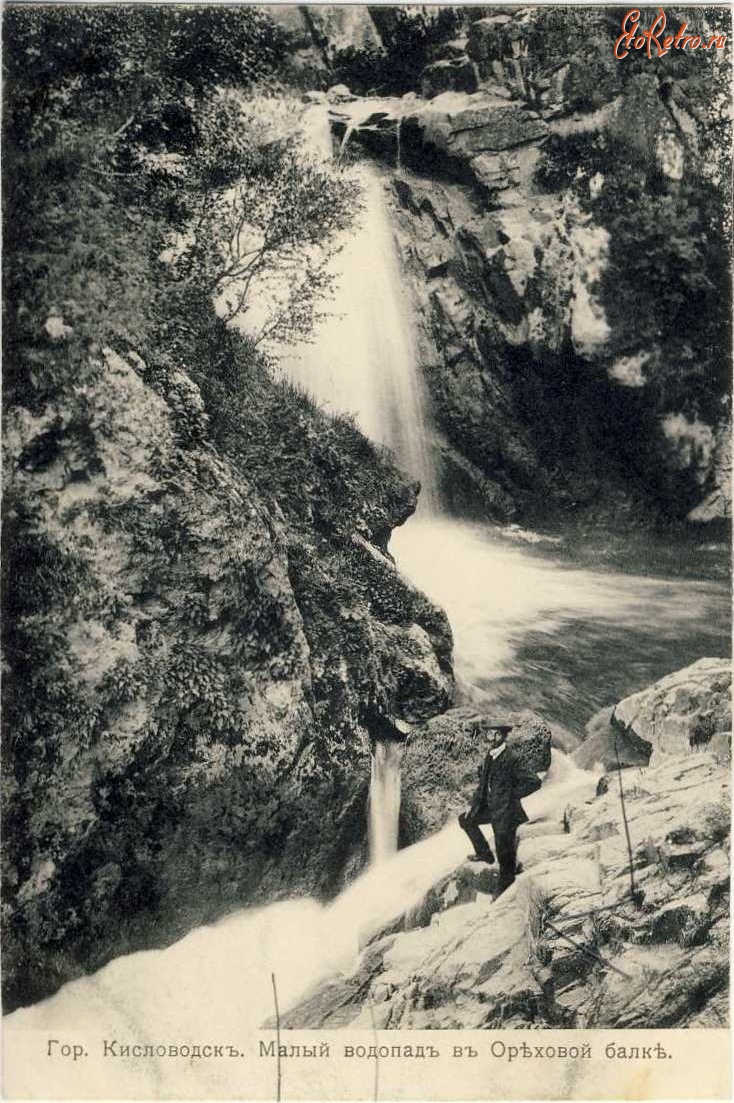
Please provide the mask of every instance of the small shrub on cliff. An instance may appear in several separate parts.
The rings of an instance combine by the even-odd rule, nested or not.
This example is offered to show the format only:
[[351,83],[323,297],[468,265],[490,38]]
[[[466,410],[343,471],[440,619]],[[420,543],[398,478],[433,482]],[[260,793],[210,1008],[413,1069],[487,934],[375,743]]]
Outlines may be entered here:
[[234,157],[230,142],[214,159],[212,102],[219,82],[234,80],[243,87],[276,74],[285,52],[284,37],[259,9],[93,8],[9,8],[4,17],[5,106],[4,147],[6,170],[15,183],[5,202],[6,385],[10,398],[36,405],[69,387],[68,342],[51,349],[42,334],[49,310],[59,311],[72,332],[78,383],[85,342],[110,342],[140,349],[163,311],[172,274],[158,261],[167,229],[187,225],[202,194],[210,194],[213,175],[222,189],[243,172],[241,137]]
[[548,140],[535,179],[549,191],[572,189],[579,201],[609,233],[608,259],[602,274],[600,293],[613,337],[612,355],[627,356],[643,352],[650,359],[646,368],[660,408],[679,410],[719,422],[722,396],[728,391],[731,337],[729,311],[722,309],[721,296],[730,283],[728,245],[722,230],[728,214],[720,189],[697,174],[677,180],[664,177],[657,161],[624,134],[605,132],[552,137]]

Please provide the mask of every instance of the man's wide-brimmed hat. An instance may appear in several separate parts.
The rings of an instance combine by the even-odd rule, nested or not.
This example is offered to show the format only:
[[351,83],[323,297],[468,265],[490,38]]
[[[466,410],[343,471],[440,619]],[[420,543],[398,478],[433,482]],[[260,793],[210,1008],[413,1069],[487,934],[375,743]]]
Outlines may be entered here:
[[476,733],[480,731],[485,732],[493,730],[508,732],[514,728],[513,722],[503,719],[489,719],[482,715],[476,715],[471,718],[472,726]]

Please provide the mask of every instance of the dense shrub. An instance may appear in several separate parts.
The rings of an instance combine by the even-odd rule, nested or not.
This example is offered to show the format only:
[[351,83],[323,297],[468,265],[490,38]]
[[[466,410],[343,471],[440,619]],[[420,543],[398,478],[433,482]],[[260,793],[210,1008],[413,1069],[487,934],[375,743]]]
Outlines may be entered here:
[[[268,88],[275,88],[286,49],[282,33],[260,9],[82,8],[9,9],[5,21],[5,157],[7,176],[14,182],[4,198],[7,398],[35,408],[69,384],[71,374],[84,361],[85,341],[144,349],[161,340],[163,321],[176,316],[175,301],[184,286],[229,295],[229,316],[244,310],[254,281],[291,267],[290,296],[265,324],[277,336],[309,328],[317,300],[327,288],[323,250],[315,257],[313,245],[327,246],[335,233],[347,225],[357,202],[356,189],[344,178],[323,172],[303,154],[286,122],[267,106]],[[57,315],[72,335],[69,341],[54,345],[43,330],[48,316]],[[241,90],[251,93],[259,80],[260,100],[244,103]],[[238,94],[221,89],[224,81],[237,82]]]
[[647,369],[665,407],[702,414],[716,422],[721,413],[721,399],[728,387],[731,336],[728,310],[722,309],[721,292],[729,283],[729,254],[725,232],[728,206],[720,188],[696,173],[675,181],[664,176],[656,159],[626,136],[606,131],[549,138],[536,179],[548,190],[573,189],[580,202],[609,233],[608,260],[599,290],[611,328],[614,354],[624,356],[643,352],[652,357]]

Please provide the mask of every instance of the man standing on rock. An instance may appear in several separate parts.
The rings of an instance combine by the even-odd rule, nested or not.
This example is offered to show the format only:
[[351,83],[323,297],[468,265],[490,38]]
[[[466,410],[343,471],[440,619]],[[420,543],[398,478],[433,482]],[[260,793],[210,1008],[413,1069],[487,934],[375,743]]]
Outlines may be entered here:
[[475,852],[469,856],[470,860],[494,863],[494,855],[478,825],[488,823],[492,826],[499,865],[499,892],[502,892],[514,882],[516,872],[517,828],[529,820],[520,801],[541,787],[541,780],[518,760],[506,743],[506,738],[513,725],[504,721],[493,721],[488,724],[489,747],[480,774],[480,781],[469,810],[459,817],[459,823],[471,840]]

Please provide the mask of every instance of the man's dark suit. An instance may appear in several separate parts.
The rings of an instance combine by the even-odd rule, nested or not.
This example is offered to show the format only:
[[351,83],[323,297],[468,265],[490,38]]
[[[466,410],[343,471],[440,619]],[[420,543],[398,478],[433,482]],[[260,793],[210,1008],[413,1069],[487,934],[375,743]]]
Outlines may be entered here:
[[473,843],[477,856],[491,862],[494,856],[478,825],[488,823],[492,825],[500,868],[499,891],[506,889],[515,880],[517,842],[516,833],[519,825],[529,820],[521,804],[521,798],[528,796],[541,787],[541,780],[514,757],[510,748],[506,747],[495,758],[488,752],[480,774],[480,781],[469,811],[459,817],[459,822]]

